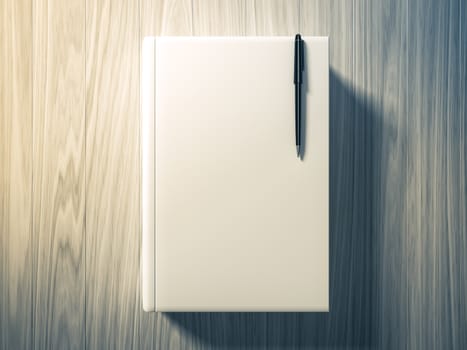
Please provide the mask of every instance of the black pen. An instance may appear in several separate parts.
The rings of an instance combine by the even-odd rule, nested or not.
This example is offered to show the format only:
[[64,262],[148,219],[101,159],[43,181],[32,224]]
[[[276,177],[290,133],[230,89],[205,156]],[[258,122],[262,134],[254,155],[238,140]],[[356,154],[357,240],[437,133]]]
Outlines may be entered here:
[[304,69],[304,43],[299,33],[295,37],[294,56],[294,74],[295,96],[295,135],[296,143],[297,157],[300,157],[301,133],[301,89],[303,80],[302,77],[302,73]]

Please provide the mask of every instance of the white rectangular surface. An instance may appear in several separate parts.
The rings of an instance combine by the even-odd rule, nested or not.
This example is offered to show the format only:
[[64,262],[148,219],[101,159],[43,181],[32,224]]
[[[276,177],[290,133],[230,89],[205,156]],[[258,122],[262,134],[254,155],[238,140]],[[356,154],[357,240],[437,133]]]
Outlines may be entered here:
[[328,311],[329,245],[329,83],[328,38],[305,37],[305,107],[302,159],[296,157],[294,126],[293,37],[237,37],[233,38],[193,37],[145,38],[143,46],[142,87],[142,145],[143,307],[149,311]]

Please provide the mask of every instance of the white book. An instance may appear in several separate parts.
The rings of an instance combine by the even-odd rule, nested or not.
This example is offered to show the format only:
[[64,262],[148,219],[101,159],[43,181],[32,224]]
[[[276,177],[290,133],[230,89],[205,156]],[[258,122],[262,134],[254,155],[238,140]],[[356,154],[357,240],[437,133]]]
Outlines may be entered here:
[[144,39],[142,61],[142,280],[143,309],[149,311],[329,311],[329,78],[328,37],[305,37],[304,108],[301,160],[296,156],[293,76],[294,66],[294,37],[149,37]]

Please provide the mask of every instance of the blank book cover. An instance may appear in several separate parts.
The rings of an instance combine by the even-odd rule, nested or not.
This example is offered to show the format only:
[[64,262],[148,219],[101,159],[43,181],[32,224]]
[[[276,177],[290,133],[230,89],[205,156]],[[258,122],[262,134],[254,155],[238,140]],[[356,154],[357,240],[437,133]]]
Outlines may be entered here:
[[142,80],[142,223],[143,235],[142,260],[143,306],[146,311],[328,311],[329,288],[329,71],[327,38],[305,36],[304,108],[301,160],[296,156],[294,132],[293,37],[232,37],[228,38],[178,37],[145,38],[143,45]]

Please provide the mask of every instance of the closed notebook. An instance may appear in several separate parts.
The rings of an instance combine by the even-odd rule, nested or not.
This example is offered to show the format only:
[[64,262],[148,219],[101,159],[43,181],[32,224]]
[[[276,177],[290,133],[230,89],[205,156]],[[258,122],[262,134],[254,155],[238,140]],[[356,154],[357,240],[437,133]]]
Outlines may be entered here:
[[143,308],[148,311],[328,311],[329,303],[329,83],[328,39],[323,37],[303,37],[305,44],[304,95],[302,129],[302,159],[297,158],[295,146],[294,91],[293,77],[294,37],[159,37],[145,39],[143,44],[142,77],[142,272]]

